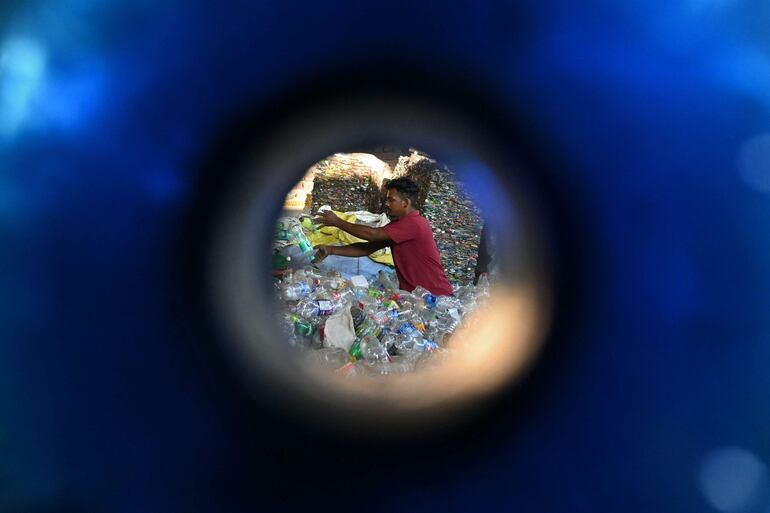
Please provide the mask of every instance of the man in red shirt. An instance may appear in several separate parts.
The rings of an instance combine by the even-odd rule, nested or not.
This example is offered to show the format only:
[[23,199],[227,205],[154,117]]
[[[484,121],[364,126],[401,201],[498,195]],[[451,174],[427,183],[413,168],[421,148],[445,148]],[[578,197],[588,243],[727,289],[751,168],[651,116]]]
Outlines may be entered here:
[[429,223],[415,208],[419,192],[418,186],[410,178],[402,177],[386,183],[386,205],[388,216],[395,220],[381,228],[375,228],[344,221],[329,210],[321,214],[320,223],[327,226],[333,226],[366,241],[343,246],[319,246],[315,257],[317,262],[329,255],[335,255],[357,257],[366,256],[387,246],[391,247],[400,289],[411,292],[416,286],[421,286],[435,295],[450,295],[454,292],[447,279],[441,264],[440,255]]

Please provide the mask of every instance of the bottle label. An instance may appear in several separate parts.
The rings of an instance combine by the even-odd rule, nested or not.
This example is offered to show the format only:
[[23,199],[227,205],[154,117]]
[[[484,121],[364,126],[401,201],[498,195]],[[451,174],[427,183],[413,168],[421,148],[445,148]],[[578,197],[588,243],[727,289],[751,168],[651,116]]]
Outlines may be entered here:
[[330,315],[333,310],[332,302],[328,300],[322,300],[318,300],[319,315]]

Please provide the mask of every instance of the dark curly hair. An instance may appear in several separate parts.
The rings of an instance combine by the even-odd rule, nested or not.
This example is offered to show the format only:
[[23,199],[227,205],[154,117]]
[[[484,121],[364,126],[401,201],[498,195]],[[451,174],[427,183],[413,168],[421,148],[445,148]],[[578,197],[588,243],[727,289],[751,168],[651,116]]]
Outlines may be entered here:
[[418,185],[412,180],[406,177],[401,177],[389,181],[385,186],[386,190],[395,189],[402,198],[410,200],[413,208],[416,208],[420,191]]

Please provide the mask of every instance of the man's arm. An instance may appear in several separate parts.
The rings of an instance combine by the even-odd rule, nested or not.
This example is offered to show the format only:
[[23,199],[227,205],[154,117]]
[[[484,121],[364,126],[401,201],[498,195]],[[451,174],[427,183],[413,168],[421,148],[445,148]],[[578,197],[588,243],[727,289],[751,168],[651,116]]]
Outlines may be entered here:
[[375,228],[348,222],[341,219],[329,210],[321,214],[321,224],[328,226],[334,226],[358,238],[368,241],[379,241],[389,242],[390,238],[383,228]]
[[335,255],[353,257],[367,256],[387,246],[387,241],[370,241],[341,246],[319,246],[316,254],[315,261],[320,261],[329,255]]

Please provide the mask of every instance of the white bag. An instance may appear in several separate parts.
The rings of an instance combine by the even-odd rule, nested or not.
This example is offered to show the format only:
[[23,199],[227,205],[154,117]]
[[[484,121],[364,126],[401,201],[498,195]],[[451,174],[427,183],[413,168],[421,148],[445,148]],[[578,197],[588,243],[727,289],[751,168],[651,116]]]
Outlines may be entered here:
[[324,339],[323,346],[328,348],[335,347],[349,351],[356,338],[353,319],[350,310],[350,304],[348,303],[339,311],[329,317],[326,321],[324,331]]

